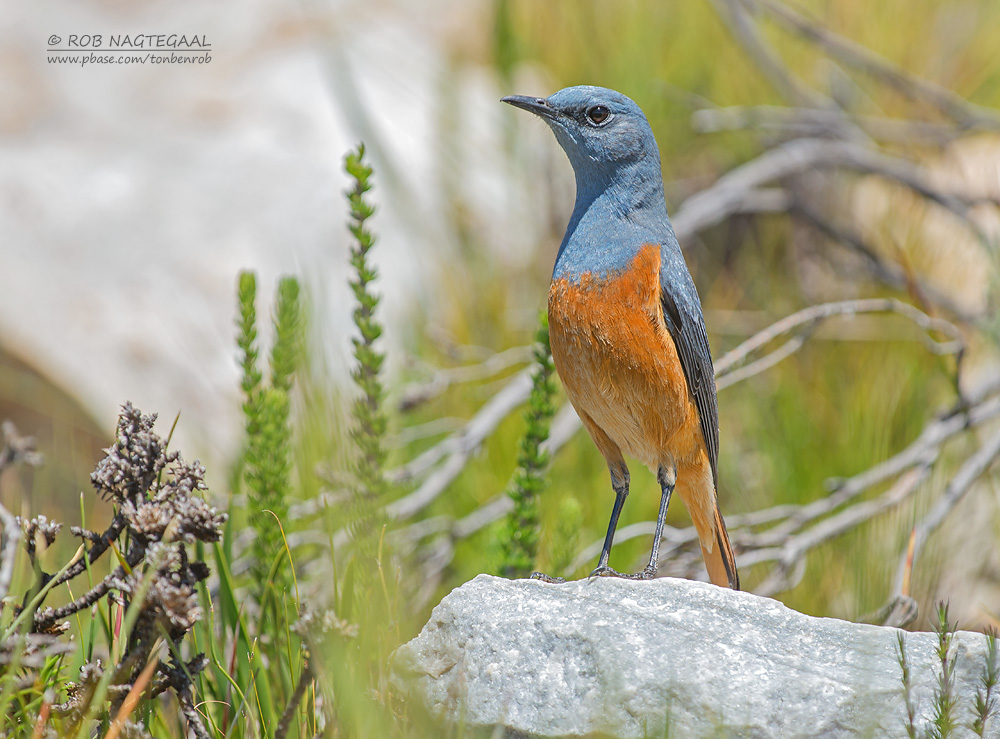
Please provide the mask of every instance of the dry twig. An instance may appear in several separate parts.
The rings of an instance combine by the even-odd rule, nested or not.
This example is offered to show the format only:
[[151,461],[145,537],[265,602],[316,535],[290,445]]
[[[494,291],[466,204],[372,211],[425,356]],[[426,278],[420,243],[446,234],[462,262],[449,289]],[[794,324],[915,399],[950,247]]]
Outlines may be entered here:
[[734,36],[748,53],[760,71],[775,89],[785,98],[798,105],[825,108],[833,106],[833,102],[801,82],[782,61],[778,55],[764,40],[740,0],[712,0],[719,14]]
[[820,138],[851,138],[844,128],[851,129],[852,123],[876,141],[907,144],[918,142],[936,145],[943,145],[969,133],[951,124],[867,115],[853,115],[846,111],[837,109],[780,106],[776,105],[734,106],[721,107],[712,105],[700,108],[692,112],[690,120],[693,128],[700,133],[713,133],[730,130],[760,129],[791,137]]
[[784,143],[735,168],[718,179],[713,185],[686,199],[671,218],[675,233],[681,244],[689,243],[695,234],[720,223],[742,210],[748,194],[769,183],[815,169],[832,168],[845,169],[876,175],[903,185],[925,198],[938,204],[959,218],[982,243],[989,244],[991,239],[969,216],[970,209],[983,203],[992,203],[992,200],[944,192],[932,185],[930,178],[922,168],[909,161],[888,155],[853,142],[806,138],[801,138]]
[[764,10],[790,30],[816,43],[829,53],[843,62],[877,79],[913,100],[929,103],[964,127],[1000,129],[1000,116],[996,111],[972,104],[951,90],[912,75],[866,47],[833,32],[819,23],[810,20],[803,14],[776,0],[740,0]]
[[932,305],[943,310],[966,323],[971,323],[977,318],[965,310],[949,296],[929,285],[915,274],[911,274],[895,264],[885,262],[872,247],[867,244],[856,234],[829,221],[804,200],[796,198],[788,210],[789,214],[802,220],[829,238],[847,247],[864,259],[870,275],[887,286],[903,292],[907,292],[922,306]]
[[990,436],[977,452],[968,457],[948,484],[943,494],[915,527],[912,542],[901,554],[893,591],[898,594],[903,593],[903,585],[907,568],[912,566],[928,537],[940,526],[962,498],[968,493],[974,482],[988,470],[1000,455],[1000,431]]
[[[788,316],[761,331],[726,354],[715,362],[716,382],[719,389],[726,387],[768,368],[799,349],[807,336],[820,322],[836,316],[849,316],[866,313],[893,312],[905,317],[913,322],[923,330],[922,339],[926,348],[933,353],[940,355],[953,354],[960,355],[964,348],[964,340],[958,328],[949,322],[929,316],[910,305],[892,298],[842,301],[811,306]],[[781,336],[801,327],[805,327],[806,333],[789,341],[770,354],[740,370],[735,368],[749,356]],[[931,331],[942,333],[950,337],[950,341],[940,342],[929,336]]]
[[408,411],[440,395],[451,386],[457,384],[481,381],[497,375],[516,365],[522,365],[532,360],[531,346],[517,346],[491,355],[479,363],[451,368],[430,368],[431,379],[411,386],[403,391],[399,406],[400,411]]

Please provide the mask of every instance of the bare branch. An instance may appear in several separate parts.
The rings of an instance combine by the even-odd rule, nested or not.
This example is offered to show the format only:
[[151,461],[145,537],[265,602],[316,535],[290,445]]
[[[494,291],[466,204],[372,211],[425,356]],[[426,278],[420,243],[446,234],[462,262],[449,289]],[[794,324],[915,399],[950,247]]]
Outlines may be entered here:
[[[944,493],[915,527],[915,534],[912,546],[913,562],[928,538],[943,522],[980,476],[988,470],[1000,455],[1000,431],[988,439],[979,450],[965,461],[946,488]],[[901,593],[909,552],[903,551],[895,580],[894,592]]]
[[864,259],[871,275],[884,284],[894,289],[907,292],[922,305],[931,304],[944,310],[968,324],[974,321],[975,317],[956,304],[951,298],[925,283],[915,275],[908,274],[896,264],[887,263],[881,259],[877,252],[854,233],[831,223],[810,206],[800,199],[795,199],[789,210],[790,214],[801,219],[828,237],[847,247]]
[[474,364],[451,368],[431,368],[431,379],[425,382],[410,387],[404,390],[399,405],[399,410],[405,412],[441,394],[452,385],[484,380],[494,376],[516,365],[530,362],[532,358],[532,346],[517,346],[491,355],[481,362]]
[[[892,299],[878,299],[865,301],[848,301],[814,306],[787,317],[749,339],[717,362],[720,388],[727,387],[772,365],[801,345],[807,336],[801,334],[770,354],[738,370],[731,368],[775,338],[803,326],[810,327],[827,318],[864,312],[897,312],[912,320],[926,331],[937,330],[954,338],[949,342],[936,342],[926,336],[935,352],[958,351],[962,336],[952,324],[929,317],[911,306]],[[512,407],[523,400],[524,388],[511,382],[502,392],[511,394],[501,402],[490,401],[461,434],[450,438],[438,446],[449,445],[451,455],[448,462],[433,473],[415,493],[398,501],[392,515],[398,520],[410,518],[442,492],[468,461],[469,455]],[[440,540],[430,561],[435,569],[450,564],[454,541],[468,537],[502,516],[509,510],[510,501],[504,496],[498,496],[458,521],[446,516],[413,523],[396,533],[398,543],[414,543],[429,536],[448,538],[448,548]],[[549,438],[544,446],[549,453],[555,453],[580,429],[581,423],[572,406],[566,402],[554,418]],[[730,526],[754,525],[789,517],[804,510],[801,506],[780,508],[733,519]],[[858,494],[845,482],[837,495],[824,499],[827,504],[839,503]],[[694,531],[675,535],[677,543],[695,542]],[[827,510],[804,507],[810,512],[800,519],[804,522],[822,514]],[[636,524],[635,535],[652,533],[652,523]],[[620,542],[632,535],[631,527],[624,527],[617,535]],[[336,547],[346,541],[346,533],[340,532],[335,539]],[[429,577],[438,573],[425,568],[425,575]]]
[[395,519],[408,518],[431,503],[460,473],[469,457],[508,415],[519,407],[529,397],[531,386],[531,367],[516,375],[501,391],[491,398],[470,421],[464,429],[448,439],[450,450],[444,464],[432,472],[416,491],[389,504],[386,509],[390,517]]
[[817,22],[810,20],[803,14],[776,0],[741,0],[765,10],[785,27],[815,42],[829,53],[843,62],[872,76],[897,90],[911,99],[929,103],[965,127],[1000,128],[1000,116],[995,111],[970,103],[954,92],[932,82],[915,77],[864,46],[831,31]]
[[[454,469],[458,460],[464,461],[506,417],[527,400],[531,387],[531,368],[526,368],[513,377],[502,390],[491,398],[463,428],[429,449],[407,464],[386,474],[389,479],[397,483],[420,477],[432,470],[440,460],[447,457],[454,474],[448,478],[447,483],[461,470],[461,465]],[[440,483],[430,486],[426,483],[417,491],[393,504],[400,517],[406,517],[427,504],[416,504],[429,497],[428,502],[441,492],[437,487]]]
[[817,107],[833,107],[832,101],[805,85],[790,72],[788,67],[765,41],[739,0],[712,0],[714,6],[722,19],[764,76],[779,94],[795,104]]
[[805,327],[802,333],[792,338],[773,351],[745,366],[724,373],[716,379],[717,390],[721,390],[765,371],[799,350],[804,344],[814,329],[815,324]]
[[[717,360],[715,366],[718,387],[726,387],[770,367],[799,349],[805,341],[805,335],[794,338],[772,353],[741,370],[733,370],[749,356],[779,337],[801,327],[811,331],[821,322],[836,316],[847,316],[865,313],[894,312],[907,318],[924,330],[922,337],[925,345],[932,353],[940,355],[960,353],[964,348],[964,340],[958,328],[949,322],[929,316],[910,305],[893,298],[842,301],[811,306],[788,316],[750,338]],[[943,342],[936,341],[929,334],[932,330],[949,336],[951,341]]]
[[[424,480],[415,491],[387,505],[386,510],[390,518],[398,520],[408,519],[431,504],[463,470],[470,457],[505,418],[527,400],[531,387],[531,367],[517,374],[475,414],[463,428],[428,450],[406,465],[387,474],[396,483],[427,474]],[[346,529],[342,529],[333,536],[334,547],[338,548],[347,542],[349,535]],[[446,460],[440,466],[434,467],[442,459]]]
[[[757,593],[772,594],[791,587],[802,576],[806,555],[812,549],[857,527],[894,507],[907,498],[927,477],[944,444],[957,435],[1000,416],[1000,384],[1000,380],[975,393],[967,410],[950,411],[931,422],[908,447],[881,463],[847,480],[832,481],[833,493],[806,505],[782,505],[758,511],[728,517],[729,528],[737,549],[742,550],[737,561],[742,568],[774,561],[778,566],[758,588]],[[475,533],[507,513],[511,501],[501,494],[458,521],[444,515],[415,523],[397,532],[414,546],[418,540],[432,536],[432,541],[422,557],[422,576],[424,585],[415,597],[428,599],[454,556],[454,543]],[[678,529],[667,526],[664,532],[664,546],[661,550],[661,563],[666,573],[694,577],[703,569],[696,530],[692,527]],[[875,499],[852,505],[809,528],[804,528],[830,514],[864,492],[892,478],[899,478],[888,490]],[[620,528],[616,537],[619,543],[641,536],[652,536],[656,522],[645,521]],[[571,565],[570,571],[578,570],[596,557],[603,543],[601,538],[582,550]],[[568,405],[559,413],[569,429],[580,423]],[[747,531],[754,526],[779,524],[759,534]]]
[[791,535],[803,525],[845,504],[868,489],[900,475],[910,468],[917,467],[937,456],[941,447],[954,436],[1000,415],[1000,383],[995,383],[976,397],[984,399],[973,401],[969,411],[957,410],[948,412],[927,425],[918,437],[904,449],[881,463],[846,480],[834,480],[829,482],[834,491],[825,497],[799,507],[784,523],[767,533],[776,540]]
[[769,549],[759,549],[748,553],[739,563],[745,566],[775,560],[778,565],[755,590],[758,594],[769,596],[788,589],[795,584],[788,581],[788,574],[809,550],[849,531],[896,506],[912,494],[928,477],[934,461],[928,459],[925,463],[904,473],[893,486],[876,499],[860,502],[817,524],[801,534],[788,540],[783,546]]
[[946,144],[968,133],[966,129],[950,124],[876,116],[854,115],[839,109],[759,105],[751,106],[703,107],[691,113],[691,126],[700,133],[713,133],[722,131],[752,129],[773,130],[788,136],[814,138],[850,138],[844,127],[853,124],[877,141],[912,144],[915,140],[937,145]]
[[387,439],[387,445],[396,448],[404,447],[416,441],[437,436],[456,431],[464,425],[464,419],[456,417],[440,417],[426,422],[407,426],[391,436]]
[[310,664],[307,661],[303,666],[301,673],[292,695],[289,700],[280,718],[274,733],[274,739],[285,739],[294,717],[295,712],[305,695],[314,678]]
[[452,525],[450,530],[454,540],[459,540],[467,538],[495,521],[500,519],[507,515],[513,508],[513,502],[508,494],[504,493],[495,497],[485,504],[471,513],[458,520]]
[[681,244],[688,242],[694,235],[723,221],[739,211],[749,192],[775,181],[816,168],[841,168],[873,174],[899,183],[952,212],[985,244],[991,243],[989,236],[969,217],[969,208],[992,200],[943,192],[931,185],[931,180],[922,168],[906,160],[884,154],[853,142],[809,138],[789,141],[730,171],[718,179],[715,184],[688,198],[676,211],[672,219],[675,233]]

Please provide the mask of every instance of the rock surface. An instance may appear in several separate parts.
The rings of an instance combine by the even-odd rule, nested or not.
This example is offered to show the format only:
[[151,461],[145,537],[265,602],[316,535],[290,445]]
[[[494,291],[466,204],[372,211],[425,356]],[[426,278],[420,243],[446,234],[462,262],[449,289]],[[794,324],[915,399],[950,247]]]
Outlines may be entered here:
[[[646,582],[601,578],[556,585],[480,575],[443,598],[419,636],[398,650],[395,660],[395,684],[423,703],[435,718],[447,722],[464,721],[467,728],[503,725],[514,735],[577,736],[599,733],[619,737],[663,736],[669,721],[669,736],[826,737],[905,737],[907,721],[897,649],[898,630],[800,614],[773,600],[696,582],[664,578]],[[936,656],[937,636],[932,633],[906,633],[905,650],[910,669],[918,737],[929,727],[940,666]],[[950,657],[956,661],[956,721],[963,724],[972,720],[972,702],[985,664],[986,640],[981,634],[958,632],[953,639]],[[987,723],[987,736],[1000,737],[1000,716]],[[964,725],[951,736],[974,736]]]

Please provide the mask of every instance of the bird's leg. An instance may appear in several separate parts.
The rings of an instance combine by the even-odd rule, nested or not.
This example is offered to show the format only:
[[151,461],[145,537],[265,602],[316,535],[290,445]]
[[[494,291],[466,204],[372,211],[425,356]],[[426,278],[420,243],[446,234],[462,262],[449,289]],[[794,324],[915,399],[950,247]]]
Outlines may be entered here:
[[608,557],[614,532],[622,504],[628,492],[627,481],[624,490],[624,494],[620,494],[617,498],[604,548],[597,568],[590,576],[612,576],[628,579],[641,580],[652,579],[656,577],[659,545],[662,537],[663,527],[671,496],[675,486],[676,478],[676,469],[659,466],[657,477],[662,492],[660,505],[649,564],[640,572],[633,574],[622,574],[607,566]]
[[624,462],[620,462],[617,467],[611,466],[612,484],[616,497],[606,536],[597,567],[590,573],[590,577],[600,576],[629,577],[614,570],[608,564],[614,536],[622,508],[629,491],[629,472]]
[[676,473],[674,469],[669,470],[661,465],[658,469],[657,478],[661,488],[662,494],[649,563],[643,571],[639,574],[642,579],[651,579],[655,577],[657,569],[658,552],[661,540],[666,515],[671,497],[676,481]]

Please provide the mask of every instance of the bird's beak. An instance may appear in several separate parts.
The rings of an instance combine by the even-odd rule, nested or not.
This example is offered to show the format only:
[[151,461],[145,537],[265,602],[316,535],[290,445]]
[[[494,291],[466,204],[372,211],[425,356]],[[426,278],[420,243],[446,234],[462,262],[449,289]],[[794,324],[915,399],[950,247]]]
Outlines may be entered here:
[[548,119],[554,119],[558,116],[558,111],[550,105],[545,98],[515,95],[502,97],[501,101]]

